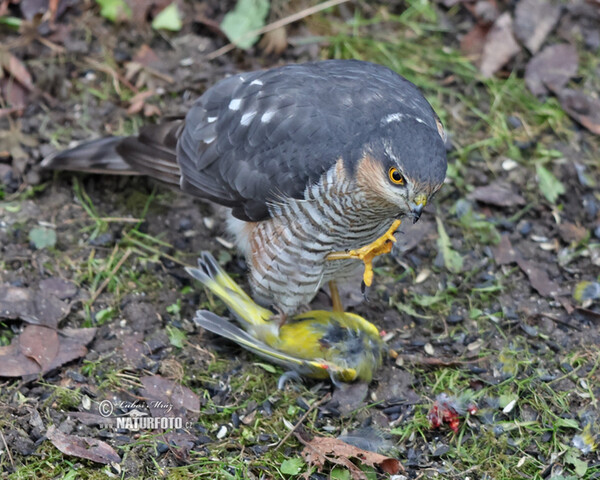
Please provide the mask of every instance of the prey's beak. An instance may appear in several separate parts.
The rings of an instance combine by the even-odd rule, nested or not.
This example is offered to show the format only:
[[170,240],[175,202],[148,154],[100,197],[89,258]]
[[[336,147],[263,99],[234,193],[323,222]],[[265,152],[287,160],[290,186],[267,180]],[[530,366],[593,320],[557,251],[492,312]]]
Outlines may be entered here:
[[414,203],[411,204],[411,212],[413,219],[413,223],[416,223],[419,219],[421,215],[423,210],[427,203],[427,197],[421,193],[420,195],[416,196]]

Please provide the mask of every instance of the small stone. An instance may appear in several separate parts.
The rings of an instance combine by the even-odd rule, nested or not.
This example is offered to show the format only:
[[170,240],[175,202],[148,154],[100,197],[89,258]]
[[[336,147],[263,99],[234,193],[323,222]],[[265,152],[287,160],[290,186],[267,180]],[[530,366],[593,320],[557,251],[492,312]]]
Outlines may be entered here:
[[456,314],[451,314],[447,317],[446,322],[449,324],[457,324],[463,321],[464,319],[464,317],[460,315]]

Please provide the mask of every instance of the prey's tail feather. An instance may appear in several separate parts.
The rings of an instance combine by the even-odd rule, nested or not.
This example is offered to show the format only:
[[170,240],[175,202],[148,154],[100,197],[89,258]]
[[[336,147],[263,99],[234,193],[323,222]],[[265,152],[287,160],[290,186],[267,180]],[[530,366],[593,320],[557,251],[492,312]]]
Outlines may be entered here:
[[131,175],[147,175],[162,182],[179,187],[181,173],[176,157],[177,139],[183,126],[183,119],[178,119],[158,125],[152,125],[144,127],[137,136],[123,137],[108,137],[83,143],[71,149],[51,155],[43,160],[41,164],[42,168],[58,170],[68,170],[95,173]]
[[199,281],[214,294],[218,296],[230,309],[243,324],[260,325],[265,323],[274,314],[269,310],[261,307],[254,302],[251,297],[247,295],[219,265],[212,255],[208,252],[202,252],[198,261],[198,268],[194,268],[186,267],[186,271],[194,278]]

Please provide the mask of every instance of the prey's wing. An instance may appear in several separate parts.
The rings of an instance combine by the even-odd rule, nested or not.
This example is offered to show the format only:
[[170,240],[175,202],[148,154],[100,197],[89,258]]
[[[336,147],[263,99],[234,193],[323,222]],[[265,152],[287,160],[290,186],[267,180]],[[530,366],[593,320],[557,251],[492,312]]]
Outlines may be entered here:
[[325,378],[333,373],[338,374],[337,370],[334,366],[322,361],[301,359],[279,351],[258,340],[226,319],[206,310],[198,310],[194,318],[194,322],[203,328],[216,334],[229,339],[246,349],[265,359],[306,376],[318,378]]

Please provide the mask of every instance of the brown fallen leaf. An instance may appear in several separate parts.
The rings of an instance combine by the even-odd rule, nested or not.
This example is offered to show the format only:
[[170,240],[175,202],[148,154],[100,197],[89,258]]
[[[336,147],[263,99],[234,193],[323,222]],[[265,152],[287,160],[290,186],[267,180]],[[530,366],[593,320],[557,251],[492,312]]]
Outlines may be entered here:
[[153,51],[151,47],[144,43],[137,51],[133,56],[132,61],[137,63],[143,66],[147,67],[160,62],[160,59],[157,54]]
[[77,294],[78,287],[72,282],[56,277],[50,277],[40,281],[39,286],[40,290],[45,294],[53,296],[61,300],[72,298]]
[[264,34],[259,43],[260,48],[262,49],[265,55],[269,55],[280,56],[286,49],[288,44],[287,33],[285,27],[281,27]]
[[498,265],[502,265],[512,263],[516,263],[527,276],[531,285],[540,295],[548,297],[556,297],[559,293],[560,288],[558,284],[549,278],[548,273],[532,261],[524,259],[519,251],[512,246],[508,235],[502,235],[499,243],[493,250],[495,260]]
[[564,221],[558,225],[558,231],[560,236],[565,243],[577,243],[583,240],[588,234],[588,230],[584,227],[580,225],[576,225],[570,222]]
[[403,468],[398,460],[373,452],[367,451],[348,444],[336,438],[323,437],[319,436],[315,437],[311,440],[306,440],[299,432],[295,432],[295,436],[304,446],[301,455],[308,464],[315,467],[320,473],[328,462],[329,463],[347,468],[351,476],[355,480],[367,480],[367,475],[356,465],[350,459],[358,460],[363,465],[379,468],[389,475],[394,475],[401,471]]
[[51,328],[56,329],[60,320],[62,320],[70,311],[70,305],[60,300],[51,294],[21,287],[15,287],[5,284],[0,284],[0,318],[15,319],[20,319],[28,323],[46,326]]
[[479,202],[500,207],[507,207],[523,205],[527,202],[525,200],[521,195],[514,193],[510,185],[502,182],[495,182],[488,185],[475,188],[468,196],[469,199],[473,199]]
[[557,44],[545,48],[528,62],[525,73],[525,82],[530,91],[535,95],[543,95],[547,94],[549,89],[556,92],[562,90],[569,80],[577,74],[578,66],[578,54],[576,49],[573,45],[565,44]]
[[0,50],[0,66],[4,68],[5,71],[29,91],[33,91],[34,88],[32,78],[27,69],[19,59],[6,50]]
[[0,78],[0,92],[6,104],[15,109],[24,109],[27,104],[27,89],[18,82],[15,81],[11,78]]
[[533,54],[537,53],[547,37],[557,24],[561,14],[561,5],[548,0],[520,0],[515,9],[515,16],[514,29],[515,35],[522,44]]
[[516,262],[516,260],[520,254],[516,249],[514,249],[508,235],[501,235],[500,241],[493,250],[494,258],[497,265],[505,265]]
[[510,13],[505,12],[496,20],[493,26],[487,35],[480,61],[479,68],[482,75],[487,78],[492,76],[505,65],[508,63],[511,58],[522,50],[514,37],[512,29],[513,22]]
[[9,346],[0,346],[0,377],[17,377],[41,373],[41,367],[37,362],[24,355],[20,350],[19,337],[15,337]]
[[56,331],[46,327],[34,325],[28,325],[23,331],[19,337],[20,352],[27,357],[34,360],[40,367],[41,371],[45,371],[50,368],[59,351],[59,344],[60,340]]
[[596,98],[579,91],[570,89],[563,89],[558,94],[561,105],[567,114],[594,134],[600,135],[600,100]]
[[517,262],[518,265],[528,277],[530,284],[540,295],[548,297],[556,297],[559,293],[559,285],[549,278],[547,271],[539,268],[535,262],[518,257]]
[[[86,355],[87,351],[86,345],[91,342],[96,332],[96,328],[76,329],[65,329],[59,332],[43,326],[28,325],[19,336],[13,339],[9,346],[0,347],[0,377],[12,377],[32,375],[42,375],[68,362]],[[50,344],[57,332],[58,347],[53,357],[50,358],[56,346]],[[41,340],[49,343],[47,345],[40,345]],[[29,329],[34,329],[34,333],[30,333]]]
[[133,96],[130,101],[130,105],[127,110],[127,114],[131,115],[139,113],[143,108],[147,99],[151,97],[157,93],[152,90],[145,90],[147,91],[140,92]]
[[460,43],[460,49],[462,53],[474,63],[479,63],[483,50],[486,38],[492,25],[484,25],[476,24],[470,31],[461,38]]
[[200,410],[200,401],[197,395],[188,388],[183,386],[176,382],[162,377],[158,375],[153,375],[140,378],[144,388],[140,393],[144,398],[153,417],[182,417],[187,418],[190,413],[197,416]]
[[56,448],[64,454],[86,459],[102,464],[121,463],[121,458],[111,446],[104,442],[95,438],[64,434],[53,425],[51,425],[46,432],[46,436]]

